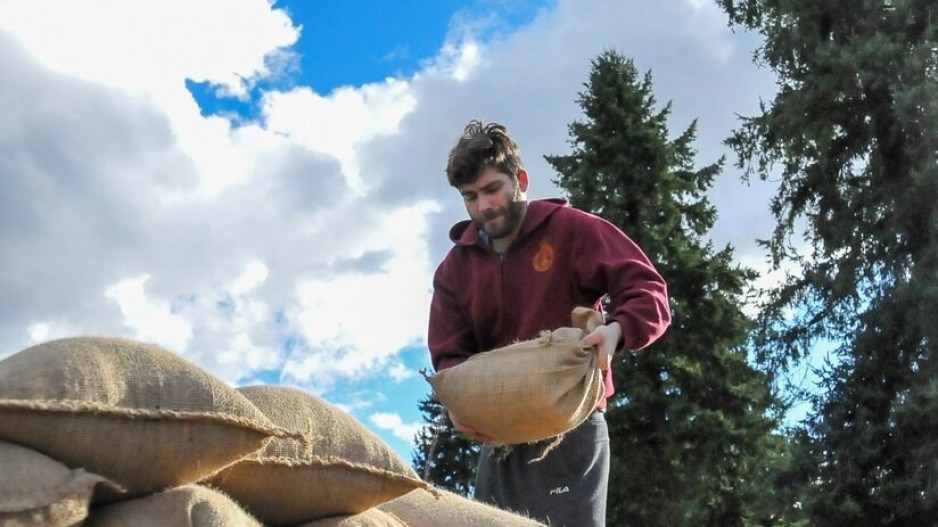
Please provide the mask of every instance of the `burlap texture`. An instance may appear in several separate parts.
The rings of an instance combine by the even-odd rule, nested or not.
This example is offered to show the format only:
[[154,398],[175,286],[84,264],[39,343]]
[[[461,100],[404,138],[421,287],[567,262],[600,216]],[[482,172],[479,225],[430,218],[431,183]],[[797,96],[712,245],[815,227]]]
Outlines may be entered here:
[[252,517],[230,498],[217,490],[198,485],[186,485],[144,497],[92,509],[84,527],[264,527]]
[[[144,495],[166,488],[199,481],[245,455],[262,447],[271,435],[297,436],[277,427],[236,390],[187,361],[159,347],[124,339],[95,337],[77,337],[48,342],[27,349],[0,361],[0,437],[38,450],[73,468],[82,468],[112,480],[127,490],[126,498]],[[94,501],[109,501],[116,496],[98,493]]]
[[297,389],[279,386],[252,386],[238,389],[274,423],[289,430],[302,431],[320,438],[310,449],[288,439],[273,439],[264,449],[247,456],[210,479],[210,484],[226,492],[264,523],[270,525],[294,525],[331,516],[355,514],[410,491],[426,485],[400,457],[376,435],[348,414],[313,394]]
[[78,469],[72,470],[57,461],[31,449],[16,444],[0,441],[0,525],[7,527],[64,527],[76,525],[86,518],[91,497],[96,485],[100,483],[110,485],[106,478]]
[[380,510],[376,508],[372,508],[358,514],[332,517],[319,520],[303,524],[297,527],[408,527],[408,524],[404,523],[392,514]]
[[545,525],[532,519],[471,500],[450,492],[436,489],[438,497],[426,491],[419,489],[377,507],[381,510],[390,513],[408,527],[489,527],[493,526],[508,527],[546,527]]
[[436,397],[458,421],[492,438],[494,443],[506,445],[533,442],[557,436],[577,427],[595,410],[604,393],[604,383],[595,348],[584,346],[580,340],[596,326],[599,316],[595,311],[579,308],[572,314],[573,322],[583,327],[562,328],[543,332],[540,337],[475,355],[459,365],[438,372],[428,379]]

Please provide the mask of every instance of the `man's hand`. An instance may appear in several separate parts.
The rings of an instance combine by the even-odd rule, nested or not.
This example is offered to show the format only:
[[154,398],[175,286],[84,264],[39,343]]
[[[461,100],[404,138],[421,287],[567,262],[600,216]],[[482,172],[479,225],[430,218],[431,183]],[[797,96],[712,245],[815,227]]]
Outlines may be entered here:
[[449,417],[455,429],[465,435],[473,439],[483,442],[490,442],[492,438],[478,431],[459,422],[450,411],[449,413]]
[[608,324],[599,326],[588,335],[583,338],[583,344],[589,346],[595,346],[598,354],[600,370],[604,371],[608,370],[610,366],[613,353],[615,352],[622,337],[622,330],[621,326],[618,322],[614,321]]

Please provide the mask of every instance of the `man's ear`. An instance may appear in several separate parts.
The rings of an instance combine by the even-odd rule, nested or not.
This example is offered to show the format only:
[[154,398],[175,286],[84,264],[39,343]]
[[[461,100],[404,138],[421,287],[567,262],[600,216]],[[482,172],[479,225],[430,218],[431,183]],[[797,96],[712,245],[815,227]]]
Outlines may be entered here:
[[528,175],[525,169],[521,168],[518,172],[517,178],[520,191],[522,192],[526,192],[529,184]]

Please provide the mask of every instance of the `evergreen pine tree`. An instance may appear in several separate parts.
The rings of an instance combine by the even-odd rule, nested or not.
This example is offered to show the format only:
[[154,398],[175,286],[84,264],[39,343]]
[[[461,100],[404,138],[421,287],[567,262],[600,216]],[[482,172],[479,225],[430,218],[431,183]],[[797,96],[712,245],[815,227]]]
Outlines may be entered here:
[[869,0],[816,2],[812,0],[719,0],[731,22],[761,32],[765,41],[756,58],[778,73],[779,92],[760,115],[745,119],[728,142],[739,155],[739,165],[758,177],[782,180],[772,206],[778,225],[766,244],[776,267],[794,267],[788,280],[769,294],[758,327],[758,341],[764,360],[782,368],[807,357],[821,337],[839,345],[824,375],[813,413],[804,432],[802,471],[812,526],[938,526],[938,368],[934,354],[938,340],[938,114],[938,7],[933,0]]
[[772,520],[758,508],[772,454],[779,451],[778,439],[771,434],[776,424],[769,416],[773,400],[768,377],[749,365],[745,345],[752,324],[739,306],[753,272],[734,266],[731,246],[718,251],[701,238],[713,225],[717,214],[704,195],[722,166],[722,160],[699,169],[694,168],[696,121],[676,138],[670,141],[666,124],[671,104],[656,111],[650,72],[640,78],[631,60],[608,50],[593,60],[589,79],[577,100],[586,118],[569,125],[572,154],[545,156],[560,176],[554,181],[566,191],[573,206],[598,214],[621,228],[645,251],[667,281],[673,313],[673,325],[661,339],[645,350],[620,352],[615,356],[613,369],[617,392],[607,412],[613,456],[609,488],[608,524],[619,526],[706,526],[781,525],[781,514]]
[[429,424],[417,434],[417,448],[412,459],[412,466],[424,480],[437,486],[467,497],[472,496],[476,469],[479,457],[480,444],[457,432],[453,427],[446,414],[443,405],[429,395],[419,401],[419,408],[425,422]]

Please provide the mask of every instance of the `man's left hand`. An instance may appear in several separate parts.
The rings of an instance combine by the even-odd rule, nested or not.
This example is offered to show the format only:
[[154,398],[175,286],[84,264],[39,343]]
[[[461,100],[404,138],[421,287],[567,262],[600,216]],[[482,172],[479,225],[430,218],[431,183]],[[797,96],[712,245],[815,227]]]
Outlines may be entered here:
[[595,346],[598,354],[600,370],[604,371],[608,370],[610,366],[613,353],[615,352],[622,337],[622,330],[621,326],[618,322],[614,321],[608,324],[599,326],[587,336],[583,338],[583,343],[588,346]]

